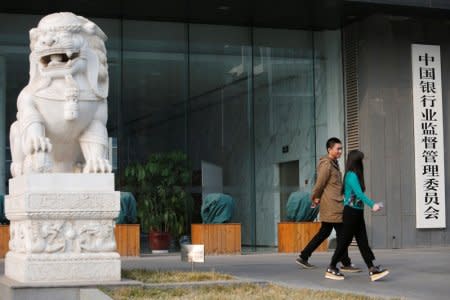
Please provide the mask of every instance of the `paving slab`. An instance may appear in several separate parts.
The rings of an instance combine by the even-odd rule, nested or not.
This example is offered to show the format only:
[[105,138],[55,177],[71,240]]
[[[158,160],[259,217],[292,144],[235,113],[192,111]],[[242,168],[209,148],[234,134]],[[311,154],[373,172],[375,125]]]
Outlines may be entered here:
[[[375,296],[390,297],[396,297],[405,299],[450,300],[450,247],[440,248],[398,249],[387,250],[383,249],[374,249],[378,263],[390,270],[389,276],[379,282],[371,282],[368,276],[367,270],[358,251],[353,249],[349,251],[353,262],[364,270],[362,273],[348,274],[344,281],[334,281],[324,278],[324,273],[333,251],[312,254],[310,261],[316,268],[309,270],[303,269],[295,263],[296,254],[262,253],[239,255],[207,256],[204,264],[195,264],[194,269],[198,271],[213,271],[226,273],[234,275],[240,280],[249,280],[275,283],[290,287],[326,290],[335,290]],[[122,258],[122,269],[176,270],[191,271],[191,264],[182,262],[179,253],[169,255],[154,255],[135,258]],[[0,275],[3,271],[3,262],[0,260]]]
[[[337,290],[374,296],[393,297],[408,299],[450,300],[450,248],[444,247],[442,248],[374,250],[378,263],[390,270],[389,276],[381,281],[371,282],[366,268],[358,250],[350,250],[350,256],[355,264],[363,269],[363,273],[347,274],[345,281],[335,281],[324,278],[324,273],[333,252],[314,253],[309,262],[316,265],[316,269],[308,270],[303,269],[295,263],[296,254],[285,254],[271,253],[230,256],[207,256],[204,264],[196,264],[195,269],[201,271],[215,271],[231,274],[241,279],[268,281],[291,287],[327,290]],[[173,255],[159,257],[127,258],[122,260],[122,268],[126,269],[141,268],[157,270],[191,270],[191,265],[180,261],[180,257]]]

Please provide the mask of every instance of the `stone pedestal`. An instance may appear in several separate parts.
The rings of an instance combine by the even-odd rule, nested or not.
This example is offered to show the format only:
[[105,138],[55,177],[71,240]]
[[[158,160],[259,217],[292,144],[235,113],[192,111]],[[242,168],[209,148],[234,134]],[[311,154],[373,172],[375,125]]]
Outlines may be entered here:
[[18,176],[9,181],[9,194],[5,200],[5,209],[7,217],[11,221],[9,251],[6,256],[5,263],[5,276],[20,282],[58,282],[95,281],[117,281],[121,279],[120,257],[116,250],[116,244],[114,234],[114,218],[118,216],[120,209],[120,194],[114,190],[114,174],[85,174],[50,173]]

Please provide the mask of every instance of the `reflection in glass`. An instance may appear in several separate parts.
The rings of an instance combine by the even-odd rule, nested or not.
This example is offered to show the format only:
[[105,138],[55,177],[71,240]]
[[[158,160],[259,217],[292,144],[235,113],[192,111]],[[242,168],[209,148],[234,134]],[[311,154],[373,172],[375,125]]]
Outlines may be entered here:
[[189,153],[195,170],[199,170],[202,161],[213,164],[222,169],[222,179],[223,193],[228,194],[236,201],[236,207],[232,222],[242,223],[242,236],[249,237],[252,226],[249,216],[250,212],[250,177],[249,122],[248,118],[249,100],[251,96],[251,45],[249,28],[241,27],[205,25],[190,25],[189,37],[190,49],[189,57],[190,61],[190,81],[189,132],[190,136]]
[[122,84],[123,92],[123,118],[125,135],[120,147],[124,147],[125,155],[120,157],[126,161],[125,165],[132,161],[141,161],[147,159],[150,153],[185,149],[185,105],[186,97],[185,78],[187,62],[185,58],[186,45],[185,24],[136,21],[123,21],[123,80]]
[[309,191],[314,173],[315,147],[313,65],[312,33],[308,31],[272,29],[262,29],[256,28],[254,32],[254,64],[255,130],[255,156],[256,206],[257,216],[255,225],[257,229],[256,240],[257,245],[275,245],[277,238],[277,223],[285,220],[285,208],[289,195],[296,191]]
[[[242,224],[242,245],[276,246],[277,240],[277,222],[285,220],[285,205],[290,194],[295,191],[310,192],[313,183],[317,158],[325,153],[324,144],[328,137],[337,136],[343,139],[344,128],[340,31],[317,32],[297,30],[258,28],[96,18],[94,20],[109,37],[107,44],[110,87],[108,101],[108,127],[112,160],[117,175],[131,162],[146,160],[151,153],[178,150],[188,153],[193,169],[193,190],[196,201],[193,222],[201,222],[200,214],[201,194],[202,176],[214,176],[202,173],[202,163],[220,170],[220,178],[208,178],[208,182],[215,182],[207,191],[228,193],[235,200],[236,208],[232,221]],[[5,150],[0,156],[0,192],[4,192],[9,174],[9,127],[15,118],[17,96],[28,81],[29,29],[35,26],[42,16],[0,14],[0,38],[0,114],[5,121],[0,130],[0,148]]]

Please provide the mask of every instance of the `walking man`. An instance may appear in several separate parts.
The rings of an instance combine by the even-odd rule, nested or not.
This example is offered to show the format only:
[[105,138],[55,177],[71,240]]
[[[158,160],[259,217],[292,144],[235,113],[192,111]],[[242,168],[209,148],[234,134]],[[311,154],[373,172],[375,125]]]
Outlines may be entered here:
[[[343,212],[342,177],[337,160],[341,157],[343,150],[341,141],[337,137],[332,137],[326,142],[327,154],[320,158],[317,169],[317,179],[311,195],[312,205],[320,205],[320,213],[321,227],[318,232],[301,252],[299,256],[296,260],[296,263],[307,269],[315,267],[308,262],[309,258],[325,239],[327,239],[330,235],[334,227],[338,241],[342,237],[343,221]],[[346,249],[341,261],[342,264],[341,271],[346,272],[361,272],[361,269],[357,268],[352,264],[348,254],[348,249]]]

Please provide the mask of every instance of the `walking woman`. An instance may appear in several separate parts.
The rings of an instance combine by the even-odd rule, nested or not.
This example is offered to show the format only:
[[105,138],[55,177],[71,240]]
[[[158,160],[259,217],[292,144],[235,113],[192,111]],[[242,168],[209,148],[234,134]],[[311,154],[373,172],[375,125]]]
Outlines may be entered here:
[[375,257],[368,243],[367,235],[364,218],[364,205],[369,206],[375,212],[382,208],[364,194],[365,188],[363,166],[363,161],[364,155],[361,151],[353,150],[349,152],[347,160],[343,187],[344,201],[343,224],[343,232],[341,238],[337,240],[337,245],[329,266],[324,277],[335,280],[343,280],[344,276],[336,266],[342,257],[346,255],[346,251],[354,236],[355,237],[361,254],[369,270],[369,275],[372,281],[378,280],[389,274],[389,271],[373,264]]

